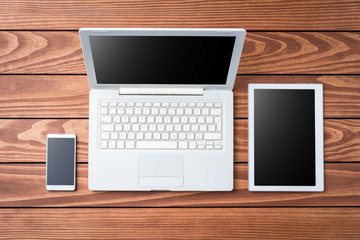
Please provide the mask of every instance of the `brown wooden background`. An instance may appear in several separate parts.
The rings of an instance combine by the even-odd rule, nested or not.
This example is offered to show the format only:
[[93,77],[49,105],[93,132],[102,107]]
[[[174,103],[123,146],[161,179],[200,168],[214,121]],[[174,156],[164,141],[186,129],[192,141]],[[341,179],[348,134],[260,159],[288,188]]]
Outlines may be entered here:
[[[0,5],[0,238],[9,239],[15,238],[104,239],[123,238],[127,239],[212,238],[241,238],[306,239],[313,238],[360,239],[360,1],[326,0],[275,1],[271,0],[252,1],[248,0],[200,1],[170,0],[166,1],[140,0],[115,1],[101,0],[66,1],[58,0],[1,0]],[[77,30],[81,27],[198,27],[245,28],[248,32],[235,86],[235,168],[234,192],[90,192],[87,187],[88,95],[89,89]],[[247,189],[247,83],[320,83],[324,84],[325,193],[250,193]],[[45,190],[45,142],[47,133],[75,133],[78,137],[77,191],[73,192],[49,192]]]

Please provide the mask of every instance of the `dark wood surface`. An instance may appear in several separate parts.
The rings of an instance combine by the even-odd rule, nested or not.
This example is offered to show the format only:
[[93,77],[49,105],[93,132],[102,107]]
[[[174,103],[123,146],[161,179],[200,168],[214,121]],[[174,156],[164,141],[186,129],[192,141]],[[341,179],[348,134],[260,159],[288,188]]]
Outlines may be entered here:
[[[88,133],[88,119],[0,119],[0,141],[2,145],[2,151],[0,151],[0,163],[45,163],[46,159],[46,133],[73,133],[77,135],[77,161],[80,163],[87,163]],[[360,162],[360,119],[324,119],[324,147],[325,162]],[[248,144],[247,119],[234,119],[234,162],[247,162],[248,158]]]
[[12,230],[0,224],[1,238],[6,239],[48,239],[52,238],[63,239],[199,239],[311,239],[360,239],[359,231],[353,231],[358,228],[360,219],[360,208],[247,208],[199,208],[194,210],[193,208],[170,209],[158,208],[145,208],[133,209],[129,208],[75,209],[0,209],[0,220],[11,220]]
[[[248,32],[246,38],[238,74],[360,74],[360,32]],[[0,31],[0,69],[1,73],[18,74],[86,74],[81,48],[77,31]]]
[[[345,0],[275,1],[271,0],[219,1],[141,1],[100,1],[1,0],[0,5],[0,239],[172,239],[235,239],[360,239],[360,1]],[[87,189],[88,149],[88,103],[89,89],[77,30],[81,27],[199,27],[246,28],[248,31],[234,89],[234,190],[230,192],[92,192]],[[247,87],[249,83],[320,83],[324,85],[325,191],[320,193],[248,192],[247,187]],[[73,192],[50,192],[45,190],[45,142],[47,133],[75,133],[77,137],[77,190]]]
[[218,1],[214,0],[208,1],[194,1],[178,0],[162,1],[140,0],[113,1],[101,0],[96,1],[88,0],[79,1],[73,0],[44,0],[40,1],[26,0],[2,0],[2,6],[0,14],[1,29],[12,29],[71,30],[83,27],[207,27],[236,28],[241,27],[251,30],[315,30],[319,31],[328,30],[339,30],[346,31],[360,30],[359,20],[360,16],[360,1],[332,0],[312,0],[284,1],[262,0],[255,1],[251,0],[236,1],[232,0]]

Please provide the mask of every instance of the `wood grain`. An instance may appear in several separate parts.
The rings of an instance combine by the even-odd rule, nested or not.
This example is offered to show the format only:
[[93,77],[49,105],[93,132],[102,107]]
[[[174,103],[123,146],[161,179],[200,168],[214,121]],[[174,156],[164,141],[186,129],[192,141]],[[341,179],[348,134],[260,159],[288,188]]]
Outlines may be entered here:
[[360,163],[325,163],[325,192],[302,193],[290,192],[248,192],[248,173],[247,164],[235,164],[234,175],[234,190],[230,192],[93,192],[88,189],[87,164],[77,164],[77,190],[74,192],[50,192],[45,189],[45,164],[0,164],[0,207],[210,207],[233,206],[231,207],[250,206],[360,206]]
[[360,76],[358,75],[349,76],[341,75],[283,75],[239,75],[236,80],[233,92],[234,92],[234,114],[236,118],[247,118],[248,104],[248,84],[251,83],[318,83],[323,84],[323,90],[324,118],[360,118],[360,94]]
[[107,209],[0,209],[0,229],[3,234],[0,238],[13,239],[48,239],[53,238],[62,239],[187,239],[289,239],[289,235],[293,239],[360,239],[360,208],[307,208],[303,209],[289,208],[245,208],[235,209],[231,208],[171,209],[151,209],[147,208],[137,209]]
[[[88,118],[88,99],[89,89],[87,76],[67,75],[0,75],[0,114],[0,118]],[[258,75],[241,75],[237,77],[234,89],[234,110],[235,118],[247,118],[247,91],[249,83],[320,83],[324,85],[324,116],[327,118],[360,118],[360,76],[356,75]]]
[[95,2],[90,0],[78,1],[45,0],[41,1],[21,0],[17,1],[3,0],[0,5],[0,13],[1,29],[17,29],[32,30],[41,29],[45,30],[64,29],[76,30],[82,27],[210,27],[237,28],[242,27],[251,30],[360,30],[359,19],[360,6],[358,1],[333,0],[289,1],[273,1],[269,0],[255,1],[248,0],[238,1],[187,1],[183,0],[157,1],[140,0],[132,1],[112,1],[100,0]]
[[[238,70],[238,74],[295,74],[360,74],[360,32],[252,32],[247,34],[241,61]],[[41,74],[86,74],[78,33],[74,31],[0,31],[0,73]]]
[[[45,162],[46,158],[46,134],[51,133],[73,133],[77,135],[77,162],[88,162],[88,120],[76,120],[54,119],[50,120],[28,119],[17,120],[3,119],[0,122],[0,162]],[[326,162],[360,162],[360,119],[343,119],[339,120],[333,119],[326,119],[324,123],[324,135],[325,141],[324,154]],[[243,119],[234,121],[234,162],[247,162],[248,158],[248,137],[247,120]]]

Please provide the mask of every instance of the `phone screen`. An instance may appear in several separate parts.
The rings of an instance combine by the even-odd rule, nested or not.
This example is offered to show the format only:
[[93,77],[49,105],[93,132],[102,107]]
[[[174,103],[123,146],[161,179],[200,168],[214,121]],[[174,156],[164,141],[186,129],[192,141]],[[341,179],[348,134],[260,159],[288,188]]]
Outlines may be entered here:
[[48,138],[47,155],[47,185],[74,185],[75,151],[75,138]]
[[315,152],[315,90],[311,89],[255,89],[254,95],[254,175],[255,185],[288,186],[315,186],[316,179]]

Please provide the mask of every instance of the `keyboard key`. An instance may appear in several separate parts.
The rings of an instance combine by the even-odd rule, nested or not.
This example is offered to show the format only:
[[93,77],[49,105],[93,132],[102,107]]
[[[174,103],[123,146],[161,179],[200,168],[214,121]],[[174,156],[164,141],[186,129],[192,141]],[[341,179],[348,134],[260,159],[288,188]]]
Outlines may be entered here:
[[150,140],[152,139],[152,133],[148,132],[149,133],[145,133],[145,139]]
[[214,118],[212,116],[208,116],[207,118],[206,116],[206,123],[210,124],[214,122]]
[[102,116],[100,122],[103,123],[111,123],[112,121],[112,117],[108,116]]
[[178,143],[179,149],[187,149],[188,147],[188,142],[184,141],[179,141],[179,145]]
[[222,138],[222,134],[220,133],[204,133],[204,139],[207,140],[221,140]]
[[211,132],[215,132],[216,128],[216,126],[214,125],[208,125],[208,131]]
[[127,115],[132,115],[133,113],[133,108],[126,108],[126,111],[125,111]]
[[159,140],[161,138],[161,134],[157,132],[155,132],[154,134],[153,132],[153,137],[155,140]]
[[130,124],[127,124],[123,125],[123,131],[127,131],[125,132],[131,131],[131,125]]
[[124,149],[125,147],[125,142],[123,141],[118,141],[117,144],[117,148],[120,149]]
[[115,108],[109,108],[109,114],[111,115],[115,115],[117,111],[117,109]]
[[209,102],[210,103],[206,103],[205,106],[208,107],[212,107],[213,105],[213,103]]
[[118,133],[111,133],[111,139],[116,139],[114,140],[118,139]]
[[118,106],[123,107],[127,106],[126,105],[124,102],[120,102],[119,104],[118,102]]
[[175,140],[177,140],[177,133],[170,133],[170,139]]
[[177,142],[175,141],[137,141],[136,143],[136,147],[139,149],[177,149]]
[[114,107],[118,104],[114,102],[111,102],[110,101],[109,106]]
[[219,103],[214,103],[214,106],[217,107],[222,107],[222,103],[218,102]]
[[103,149],[107,149],[108,146],[107,141],[101,141],[100,144],[100,148]]
[[129,107],[133,107],[135,105],[134,102],[128,102],[127,105]]
[[198,140],[202,140],[203,138],[203,134],[201,133],[196,133],[195,135],[195,139]]
[[201,109],[197,108],[196,107],[193,111],[193,115],[200,115],[201,113]]
[[167,109],[163,108],[161,108],[159,112],[160,112],[160,115],[166,115],[167,113]]
[[154,123],[155,119],[153,116],[149,116],[148,118],[147,116],[147,122],[150,123]]
[[109,139],[110,138],[110,134],[107,132],[102,132],[101,135],[101,139]]
[[144,108],[143,111],[143,115],[149,115],[150,113],[150,109],[146,108]]
[[134,149],[135,147],[135,141],[126,141],[125,143],[126,149]]
[[175,125],[174,126],[174,131],[178,132],[182,131],[182,129],[181,125],[177,124]]
[[122,132],[120,133],[119,134],[119,139],[123,140],[127,139],[127,134],[123,132]]
[[101,106],[105,107],[109,105],[108,104],[107,102],[101,102],[100,105]]
[[135,133],[131,132],[129,132],[128,135],[127,139],[134,140],[135,138]]
[[123,127],[122,125],[115,125],[115,131],[122,131]]
[[101,127],[101,131],[113,131],[114,130],[114,126],[111,124],[102,124]]
[[197,146],[196,141],[190,141],[189,144],[189,149],[196,149]]
[[198,149],[203,150],[205,149],[205,145],[201,144],[199,144],[198,147]]
[[125,116],[126,117],[122,117],[121,120],[122,123],[128,123],[129,121],[129,117]]
[[198,104],[197,102],[197,107],[204,107],[204,103],[200,102]]
[[195,134],[193,133],[187,133],[187,139],[190,140],[194,140],[195,136]]
[[136,135],[136,139],[140,140],[144,139],[144,133],[140,132],[139,131]]
[[179,140],[185,140],[186,138],[186,134],[184,133],[179,133],[178,136]]
[[114,141],[109,141],[108,143],[108,147],[111,149],[115,149],[116,147],[116,142]]
[[208,115],[209,113],[209,109],[205,108],[201,110],[202,115]]
[[116,123],[120,123],[121,119],[119,116],[114,116],[113,118],[113,122]]
[[161,134],[163,135],[160,137],[164,140],[168,140],[169,138],[169,133],[165,132]]
[[108,113],[108,109],[106,108],[101,108],[100,112],[102,116],[103,115],[107,115]]
[[135,103],[135,106],[140,107],[144,106],[143,105],[143,103],[142,102],[139,102]]
[[183,126],[183,131],[185,132],[189,132],[190,130],[190,125],[186,124],[184,125]]
[[181,123],[188,123],[188,117],[184,117],[186,116],[182,117],[181,118]]
[[219,150],[220,150],[222,149],[222,145],[216,145],[215,144],[214,149]]
[[210,113],[212,114],[210,115],[221,115],[221,111],[222,113],[221,109],[211,109]]

